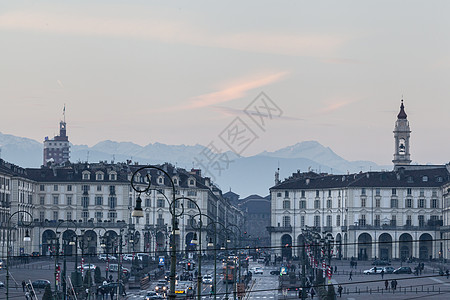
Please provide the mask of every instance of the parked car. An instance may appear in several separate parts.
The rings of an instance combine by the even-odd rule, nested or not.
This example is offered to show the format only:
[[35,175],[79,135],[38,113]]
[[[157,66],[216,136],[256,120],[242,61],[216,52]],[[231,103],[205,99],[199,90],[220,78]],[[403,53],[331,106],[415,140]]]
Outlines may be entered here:
[[[93,264],[84,264],[82,265],[83,269],[84,270],[95,270],[96,266]],[[81,266],[78,266],[77,269],[81,269]]]
[[270,275],[280,275],[280,270],[272,270],[271,272],[270,270]]
[[33,252],[32,251],[31,256],[35,258],[40,257],[40,253],[38,252]]
[[255,274],[263,274],[263,269],[259,267],[253,267],[251,270],[252,273]]
[[393,271],[394,274],[411,274],[412,272],[411,268],[409,267],[400,267]]
[[208,284],[212,284],[213,282],[213,280],[212,276],[208,274],[209,275],[204,275],[202,281],[203,283]]
[[115,256],[111,255],[103,254],[99,254],[98,257],[98,259],[103,261],[107,261],[107,259],[110,261],[115,261],[118,259]]
[[[110,293],[112,289],[113,290],[117,291],[118,283],[119,282],[110,282],[106,284],[104,284],[98,287],[98,289],[100,292],[105,291],[103,292],[107,294]],[[119,291],[119,294],[123,294],[124,290],[124,286],[123,283],[121,283]]]
[[124,254],[122,257],[124,261],[132,261],[134,257],[134,255],[132,254]]
[[391,265],[388,261],[384,260],[374,260],[372,263],[372,265],[377,266],[387,266]]
[[0,282],[0,288],[6,287],[5,286],[4,284],[1,280]]
[[363,273],[367,275],[374,274],[380,274],[383,269],[384,268],[376,267],[372,267],[371,269],[363,271]]
[[385,274],[392,274],[394,271],[396,269],[390,266],[388,266],[383,268]]
[[32,285],[34,289],[45,289],[45,287],[50,285],[51,284],[49,280],[45,280],[41,279],[42,280],[36,280],[32,282]]

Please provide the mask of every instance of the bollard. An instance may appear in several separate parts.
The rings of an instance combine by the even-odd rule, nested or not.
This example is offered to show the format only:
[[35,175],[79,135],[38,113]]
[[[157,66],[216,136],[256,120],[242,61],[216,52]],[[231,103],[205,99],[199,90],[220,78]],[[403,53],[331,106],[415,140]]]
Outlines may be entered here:
[[372,289],[370,287],[370,294],[372,294]]
[[366,292],[367,294],[369,289],[368,286],[366,286]]
[[360,289],[358,289],[358,294],[360,294]]

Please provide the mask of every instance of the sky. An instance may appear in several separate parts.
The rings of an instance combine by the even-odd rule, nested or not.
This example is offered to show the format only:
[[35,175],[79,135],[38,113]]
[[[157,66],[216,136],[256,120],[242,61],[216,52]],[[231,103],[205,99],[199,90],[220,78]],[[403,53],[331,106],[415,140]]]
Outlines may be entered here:
[[[450,160],[450,144],[445,137],[450,130],[449,112],[450,38],[449,1],[146,1],[10,1],[0,3],[0,97],[1,105],[0,132],[40,140],[57,133],[65,104],[68,135],[71,143],[93,145],[104,140],[127,141],[142,145],[156,142],[176,145],[215,144],[219,151],[227,151],[231,147],[220,138],[238,120],[256,137],[239,154],[249,156],[265,151],[273,151],[302,141],[315,140],[332,149],[347,160],[369,160],[386,165],[391,164],[394,149],[393,130],[402,97],[411,127],[411,158],[416,163],[444,163]],[[274,114],[267,114],[263,126],[247,114],[260,99],[261,92],[272,106]]]

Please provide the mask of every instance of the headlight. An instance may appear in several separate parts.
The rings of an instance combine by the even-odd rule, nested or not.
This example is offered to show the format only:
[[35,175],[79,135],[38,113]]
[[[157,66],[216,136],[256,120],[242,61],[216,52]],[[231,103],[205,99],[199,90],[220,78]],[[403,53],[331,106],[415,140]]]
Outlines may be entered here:
[[158,290],[160,288],[157,286],[156,285],[155,290]]

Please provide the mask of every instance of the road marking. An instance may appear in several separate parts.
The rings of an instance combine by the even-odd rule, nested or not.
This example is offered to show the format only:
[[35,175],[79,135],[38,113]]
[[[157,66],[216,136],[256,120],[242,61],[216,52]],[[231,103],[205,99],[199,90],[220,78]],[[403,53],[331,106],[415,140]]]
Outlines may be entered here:
[[450,286],[450,284],[445,282],[441,280],[436,278],[430,277],[430,279],[431,279],[446,286]]

